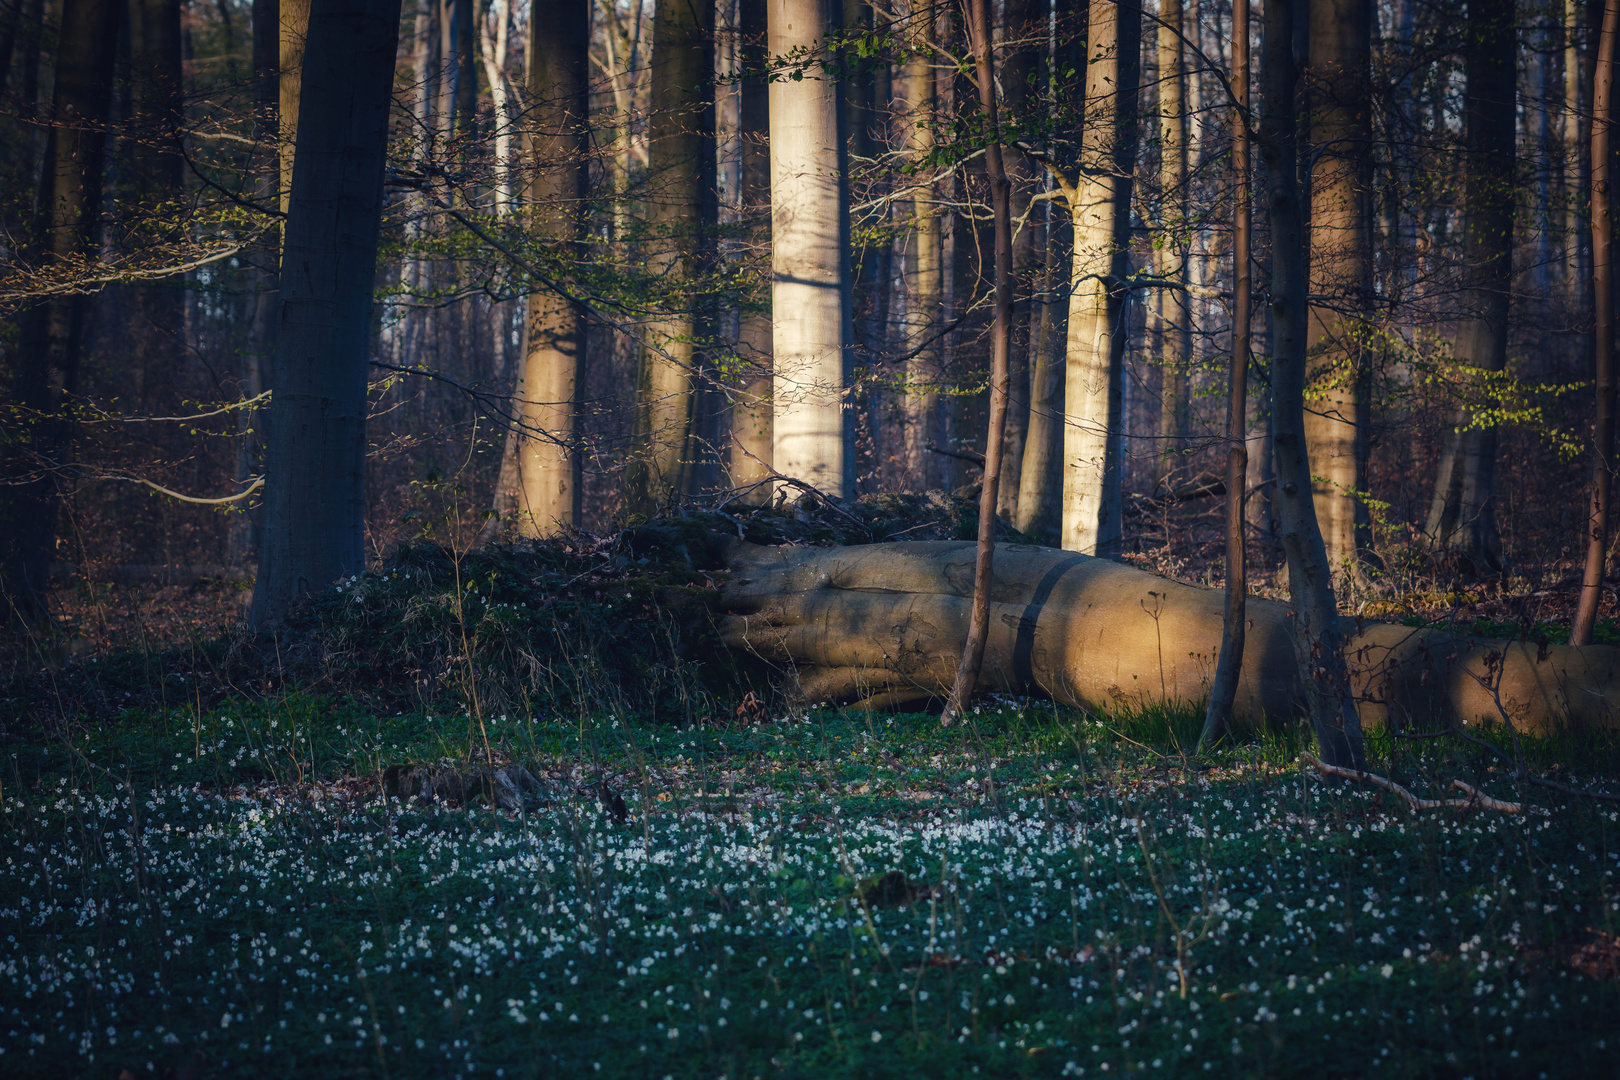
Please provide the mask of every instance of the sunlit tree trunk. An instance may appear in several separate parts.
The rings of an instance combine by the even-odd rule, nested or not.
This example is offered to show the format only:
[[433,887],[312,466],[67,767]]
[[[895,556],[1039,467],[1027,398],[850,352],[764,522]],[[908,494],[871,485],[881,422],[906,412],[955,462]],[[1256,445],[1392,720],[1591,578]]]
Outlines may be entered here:
[[650,112],[648,123],[649,160],[648,223],[652,233],[647,260],[649,273],[669,280],[669,310],[645,328],[650,345],[642,351],[639,391],[637,456],[627,476],[627,504],[633,513],[651,514],[691,487],[696,451],[692,432],[698,395],[697,303],[685,287],[701,269],[707,238],[700,235],[705,197],[712,199],[715,162],[712,72],[713,3],[659,0],[653,29]]
[[1140,45],[1140,8],[1110,0],[1092,0],[1090,7],[1081,177],[1071,206],[1074,228],[1074,251],[1067,332],[1066,425],[1064,436],[1062,547],[1109,558],[1120,552],[1122,514],[1123,363],[1127,332],[1125,278],[1127,274],[1132,180],[1137,148],[1136,114]]
[[1372,300],[1370,42],[1372,18],[1371,0],[1310,0],[1309,44],[1311,143],[1314,149],[1310,185],[1310,295],[1323,298],[1311,304],[1308,338],[1311,367],[1311,399],[1305,422],[1315,476],[1316,509],[1329,556],[1336,571],[1355,568],[1370,539],[1370,515],[1364,497],[1370,411],[1369,358],[1363,335]]
[[297,598],[364,569],[364,472],[366,395],[372,309],[400,0],[313,0],[305,38],[302,91],[322,105],[300,116],[283,250],[282,301],[277,360],[274,366],[264,531],[249,623],[262,630],[282,624]]
[[[579,524],[580,492],[575,400],[585,341],[584,317],[581,309],[547,288],[531,293],[527,300],[523,359],[517,387],[517,409],[522,425],[516,437],[516,528],[521,535],[538,536]],[[582,237],[587,179],[589,0],[537,0],[530,13],[525,137],[530,173],[527,212],[535,235],[553,242],[578,245]]]
[[[0,484],[0,598],[10,618],[32,624],[46,617],[48,572],[54,546],[59,500],[54,468],[72,436],[71,422],[60,414],[63,404],[76,388],[87,302],[83,296],[56,296],[25,311],[21,316],[12,374],[11,403],[35,415],[25,431],[7,434],[3,446],[4,484]],[[73,264],[94,254],[105,163],[105,126],[109,115],[119,11],[113,0],[64,0],[53,96],[37,210],[35,250],[44,264]]]
[[[925,448],[938,441],[937,422],[941,353],[940,340],[943,291],[942,230],[934,189],[919,182],[926,172],[919,172],[909,179],[919,185],[911,200],[913,231],[910,250],[906,254],[905,296],[906,312],[904,341],[906,361],[903,418],[906,485],[918,491],[938,485],[934,456]],[[916,163],[924,161],[933,148],[932,117],[936,95],[933,59],[921,47],[929,39],[928,8],[915,2],[908,29],[918,47],[903,68],[902,116],[907,149]]]
[[[814,68],[803,80],[779,79],[769,86],[771,157],[774,469],[834,496],[853,495],[853,458],[849,446],[850,414],[843,399],[850,332],[847,200],[837,82]],[[767,0],[770,56],[779,57],[818,49],[835,25],[827,0]]]
[[[772,390],[772,322],[769,312],[746,311],[739,322],[739,350],[748,370],[735,392],[731,428],[729,483],[735,488],[753,487],[741,500],[747,505],[760,505],[769,499],[771,492],[764,482],[771,476],[773,455]],[[769,98],[766,81],[757,75],[741,80],[739,106],[741,211],[745,222],[769,238],[770,181]],[[757,72],[766,59],[766,0],[739,0],[739,56],[746,70]]]
[[[1464,162],[1463,313],[1457,332],[1454,355],[1461,364],[1493,373],[1506,367],[1514,229],[1516,16],[1514,0],[1470,0],[1464,51],[1466,148]],[[1468,410],[1461,410],[1447,431],[1426,526],[1431,542],[1458,551],[1478,573],[1502,568],[1501,540],[1495,517],[1496,426],[1476,423]]]
[[1259,143],[1267,174],[1267,192],[1272,251],[1271,282],[1273,424],[1277,490],[1275,502],[1288,569],[1291,641],[1305,690],[1306,706],[1322,757],[1333,765],[1361,768],[1364,762],[1361,729],[1351,692],[1329,556],[1317,518],[1313,484],[1314,465],[1306,421],[1307,329],[1307,243],[1298,181],[1296,72],[1294,58],[1294,11],[1291,3],[1266,3],[1264,18],[1264,49],[1261,67],[1265,101]]
[[279,46],[280,83],[278,116],[280,127],[280,207],[284,215],[288,212],[291,192],[294,155],[300,111],[301,87],[307,30],[312,0],[279,0],[280,33]]
[[[1185,102],[1186,73],[1183,58],[1183,12],[1181,0],[1161,0],[1156,38],[1159,105],[1157,121],[1160,146],[1161,221],[1153,252],[1154,277],[1162,281],[1186,284],[1188,233],[1188,123]],[[1191,315],[1188,293],[1183,289],[1159,287],[1153,291],[1150,310],[1161,378],[1157,486],[1166,486],[1181,463],[1188,430],[1190,401]]]
[[1033,316],[1030,401],[1025,450],[1021,461],[1020,492],[1014,523],[1020,531],[1045,544],[1058,544],[1061,530],[1065,370],[1063,344],[1066,337],[1067,290],[1065,286],[1072,257],[1071,247],[1072,229],[1066,213],[1056,212],[1051,200],[1046,201],[1046,266],[1037,300],[1038,312]]
[[[505,0],[491,0],[489,16],[497,21],[492,33],[486,19],[479,19],[479,40],[481,57],[492,100],[495,179],[494,208],[499,217],[509,212],[513,195],[512,157],[511,150],[513,115],[509,104],[510,96],[504,72],[509,40],[508,36],[511,19]],[[588,29],[580,49],[579,64],[583,67],[588,56]],[[552,37],[552,30],[542,31],[542,37]],[[530,54],[531,64],[534,50],[531,45]],[[535,31],[530,25],[531,40]],[[585,21],[588,28],[588,9]]]

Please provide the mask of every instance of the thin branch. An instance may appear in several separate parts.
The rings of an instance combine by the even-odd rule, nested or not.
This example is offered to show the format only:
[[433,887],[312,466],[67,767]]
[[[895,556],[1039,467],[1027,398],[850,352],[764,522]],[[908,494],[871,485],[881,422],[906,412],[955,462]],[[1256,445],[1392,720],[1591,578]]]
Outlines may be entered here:
[[1460,780],[1453,780],[1451,786],[1468,794],[1470,798],[1436,800],[1420,799],[1403,786],[1375,774],[1330,765],[1308,752],[1302,752],[1301,759],[1316,768],[1322,775],[1370,784],[1388,791],[1402,798],[1416,811],[1450,808],[1468,809],[1477,806],[1510,814],[1523,813],[1523,804],[1498,800],[1483,794]]

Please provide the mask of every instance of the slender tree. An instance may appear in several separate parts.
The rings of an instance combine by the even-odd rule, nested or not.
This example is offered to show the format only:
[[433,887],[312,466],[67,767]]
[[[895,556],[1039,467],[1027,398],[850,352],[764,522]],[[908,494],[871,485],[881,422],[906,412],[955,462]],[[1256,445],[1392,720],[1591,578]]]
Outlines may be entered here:
[[1243,659],[1246,634],[1246,543],[1244,507],[1247,478],[1247,386],[1251,307],[1250,247],[1251,231],[1249,116],[1249,0],[1234,0],[1232,11],[1231,83],[1233,98],[1232,142],[1233,220],[1233,301],[1232,348],[1228,370],[1228,396],[1225,535],[1225,600],[1221,643],[1200,745],[1205,747],[1223,735],[1229,725]]
[[769,52],[772,57],[810,57],[801,78],[778,77],[769,88],[771,180],[774,446],[773,465],[776,471],[837,497],[853,494],[853,456],[848,446],[851,423],[844,402],[851,328],[846,161],[839,125],[838,81],[814,64],[836,24],[828,0],[767,0]]
[[[20,431],[6,433],[4,455],[8,484],[0,485],[0,594],[12,618],[35,624],[48,616],[45,591],[55,539],[59,500],[55,468],[72,435],[72,423],[61,411],[77,385],[88,299],[80,295],[57,295],[25,311],[20,318],[11,398],[20,411]],[[102,194],[107,122],[110,110],[119,10],[114,0],[63,0],[60,42],[32,248],[46,264],[73,265],[93,256]]]
[[1123,366],[1128,329],[1126,310],[1132,180],[1136,156],[1141,12],[1138,6],[1111,0],[1092,0],[1089,9],[1088,57],[1080,177],[1069,199],[1075,235],[1067,334],[1066,406],[1070,419],[1064,433],[1062,544],[1068,549],[1112,558],[1120,552],[1122,517]]
[[364,569],[364,469],[366,396],[372,309],[400,0],[312,0],[305,38],[302,88],[323,106],[300,114],[283,250],[278,355],[272,370],[272,414],[267,458],[266,517],[249,623],[261,630],[280,626],[299,597]]
[[651,65],[651,111],[648,122],[649,174],[648,217],[653,236],[647,267],[652,274],[671,279],[671,309],[648,326],[649,347],[643,350],[640,375],[637,456],[627,477],[627,504],[633,512],[649,515],[692,486],[695,455],[694,422],[699,395],[698,302],[684,287],[704,269],[712,233],[704,234],[715,189],[713,62],[714,4],[692,0],[659,0],[655,13]]
[[291,193],[294,156],[300,114],[301,88],[306,40],[312,0],[279,0],[280,35],[279,40],[280,79],[278,109],[280,129],[280,207],[284,215],[288,212]]
[[[1039,316],[1032,303],[1035,279],[1044,275],[1044,252],[1037,249],[1037,235],[1042,231],[1039,217],[1030,212],[1035,191],[1034,172],[1026,156],[1010,148],[1003,159],[1012,199],[1012,219],[1023,223],[1014,231],[1012,243],[1013,318],[1008,358],[1008,401],[1003,448],[1003,477],[999,487],[998,513],[1010,521],[1017,517],[1021,483],[1022,461],[1027,442],[1032,364]],[[1003,35],[1007,43],[998,81],[1002,96],[1000,110],[1005,127],[1016,131],[1030,112],[1032,90],[1042,67],[1047,37],[1044,0],[1008,0],[1004,7]]]
[[1328,553],[1316,515],[1311,448],[1306,432],[1307,276],[1305,221],[1298,180],[1296,69],[1294,57],[1294,6],[1288,2],[1265,3],[1262,70],[1265,77],[1263,116],[1258,140],[1266,170],[1271,253],[1272,374],[1274,441],[1278,490],[1275,501],[1288,571],[1291,633],[1296,661],[1306,674],[1306,707],[1323,759],[1340,767],[1364,768],[1364,754],[1359,719],[1352,699]]
[[1362,334],[1373,297],[1373,266],[1371,190],[1371,58],[1372,0],[1310,0],[1308,105],[1313,149],[1310,180],[1310,310],[1311,404],[1305,420],[1316,476],[1317,513],[1334,569],[1354,568],[1370,539],[1370,513],[1364,497],[1370,421],[1369,358]]
[[1590,151],[1592,252],[1596,385],[1597,396],[1594,438],[1594,469],[1582,590],[1570,637],[1571,645],[1591,644],[1605,574],[1614,462],[1615,392],[1615,278],[1613,265],[1614,237],[1612,177],[1615,165],[1611,129],[1613,123],[1617,25],[1620,21],[1620,0],[1606,0],[1600,25],[1598,51],[1594,65]]
[[1011,187],[1004,164],[999,123],[997,86],[988,9],[990,0],[969,0],[968,37],[978,82],[980,135],[984,142],[985,165],[993,212],[994,298],[989,389],[989,416],[979,508],[974,585],[968,632],[953,688],[940,719],[947,726],[969,701],[978,682],[988,633],[999,490],[1003,456],[1003,439],[1008,407],[1009,361],[1014,320],[1012,276],[1013,265]]
[[[1516,19],[1514,0],[1469,0],[1465,33],[1464,157],[1463,314],[1456,336],[1455,354],[1459,362],[1482,372],[1500,372],[1506,366],[1514,232]],[[1460,410],[1447,431],[1425,530],[1434,544],[1455,550],[1478,572],[1499,571],[1502,566],[1501,541],[1495,517],[1496,428]]]

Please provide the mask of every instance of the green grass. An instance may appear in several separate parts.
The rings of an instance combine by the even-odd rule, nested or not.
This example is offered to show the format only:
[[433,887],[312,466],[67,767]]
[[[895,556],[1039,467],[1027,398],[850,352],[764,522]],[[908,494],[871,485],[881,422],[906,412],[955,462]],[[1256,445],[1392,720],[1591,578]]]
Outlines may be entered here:
[[[941,731],[933,717],[821,713],[747,726],[670,729],[615,719],[377,717],[336,701],[296,696],[268,704],[137,717],[76,745],[11,746],[0,793],[0,1075],[157,1075],[200,1052],[215,1076],[1120,1076],[1593,1076],[1613,1072],[1620,985],[1574,954],[1617,930],[1620,815],[1613,806],[1514,785],[1473,748],[1372,742],[1379,765],[1425,795],[1460,777],[1527,805],[1526,815],[1414,811],[1369,787],[1328,785],[1297,766],[1298,738],[1285,733],[1230,749],[1200,766],[1182,755],[1198,718],[1172,713],[1102,720],[1017,702],[981,708],[967,725]],[[389,764],[484,756],[486,734],[494,754],[526,764],[557,792],[555,801],[526,815],[383,800],[378,779]],[[1532,745],[1531,760],[1578,763],[1581,784],[1614,776],[1612,746]],[[590,793],[604,777],[627,804],[621,823]]]

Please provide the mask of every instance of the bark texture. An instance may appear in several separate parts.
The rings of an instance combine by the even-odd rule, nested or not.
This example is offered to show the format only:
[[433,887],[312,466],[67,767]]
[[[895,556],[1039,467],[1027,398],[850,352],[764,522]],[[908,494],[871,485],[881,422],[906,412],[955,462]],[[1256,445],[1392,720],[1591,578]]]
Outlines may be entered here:
[[[806,700],[888,706],[943,697],[953,683],[967,630],[975,579],[976,546],[969,542],[896,543],[836,548],[766,547],[731,540],[722,556],[732,575],[721,595],[723,641],[768,663]],[[1171,581],[1109,560],[1032,545],[998,544],[991,586],[989,632],[979,688],[1040,696],[1098,711],[1196,704],[1207,695],[1223,618],[1223,592]],[[1494,690],[1521,732],[1620,726],[1620,648],[1524,645],[1442,631],[1344,620],[1351,693],[1363,723],[1419,725],[1426,731],[1451,720],[1471,726],[1500,722]],[[1232,716],[1245,729],[1307,715],[1315,690],[1296,657],[1288,604],[1253,598]]]
[[[1188,150],[1182,34],[1183,12],[1182,0],[1162,0],[1156,36],[1159,104],[1158,127],[1160,157],[1161,227],[1167,235],[1153,251],[1154,276],[1161,281],[1187,284],[1187,212]],[[1190,402],[1191,319],[1186,290],[1162,287],[1154,291],[1150,308],[1161,376],[1157,485],[1169,491],[1170,477],[1181,462],[1188,430]]]
[[[904,449],[906,488],[919,491],[939,486],[941,473],[927,447],[938,444],[938,383],[941,376],[942,347],[938,335],[941,330],[944,276],[941,222],[932,187],[919,183],[911,201],[913,224],[910,250],[906,253],[904,342],[906,359],[904,409]],[[929,38],[925,6],[915,2],[908,29],[915,52],[907,58],[903,72],[902,124],[905,130],[905,147],[915,161],[923,162],[933,148],[933,112],[936,100],[936,76],[931,58],[924,48]]]
[[1308,103],[1313,151],[1310,180],[1310,295],[1326,298],[1310,307],[1308,339],[1311,360],[1310,409],[1304,420],[1315,477],[1316,513],[1334,569],[1354,568],[1370,538],[1370,514],[1363,498],[1370,418],[1367,357],[1360,335],[1373,294],[1370,41],[1372,28],[1372,0],[1310,0]]
[[1068,322],[1062,532],[1065,548],[1109,557],[1119,554],[1122,520],[1123,361],[1127,335],[1126,311],[1130,212],[1137,143],[1136,108],[1139,70],[1141,11],[1137,6],[1110,0],[1093,0],[1090,8],[1081,176],[1070,204],[1075,231]]
[[[1512,277],[1515,188],[1515,5],[1513,0],[1472,0],[1468,9],[1465,52],[1465,109],[1466,143],[1464,166],[1464,313],[1457,332],[1455,354],[1459,363],[1487,372],[1500,372],[1507,363],[1509,302]],[[1476,425],[1467,410],[1457,412],[1447,433],[1425,530],[1432,543],[1458,552],[1479,573],[1502,569],[1502,544],[1495,516],[1497,431],[1494,425]]]
[[272,421],[268,448],[265,527],[249,624],[261,629],[278,626],[298,597],[364,568],[364,438],[372,305],[400,0],[313,0],[302,67],[302,88],[323,107],[304,111],[300,118],[283,252],[278,357],[272,369]]
[[[733,397],[728,477],[732,488],[754,487],[739,499],[745,505],[762,505],[772,494],[765,483],[771,476],[773,455],[772,372],[773,328],[768,311],[744,311],[739,322],[739,353],[748,367]],[[769,91],[763,77],[746,77],[741,81],[739,109],[741,209],[746,222],[764,222],[768,239],[770,202]],[[759,71],[766,59],[766,0],[738,0],[740,58],[744,71]]]
[[[830,495],[844,497],[854,494],[851,417],[844,400],[851,333],[849,248],[845,154],[839,120],[839,86],[832,76],[813,66],[803,79],[778,79],[769,86],[771,180],[773,360],[773,464],[776,472],[805,482]],[[767,0],[769,55],[810,54],[822,46],[836,23],[828,0]]]

